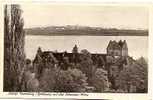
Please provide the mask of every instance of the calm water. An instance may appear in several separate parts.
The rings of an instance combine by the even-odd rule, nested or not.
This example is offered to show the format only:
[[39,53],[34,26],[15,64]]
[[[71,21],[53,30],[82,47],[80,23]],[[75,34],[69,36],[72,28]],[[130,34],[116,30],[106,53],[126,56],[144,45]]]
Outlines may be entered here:
[[47,50],[56,51],[54,50],[61,51],[66,51],[71,52],[75,44],[77,44],[79,51],[83,49],[87,49],[89,52],[98,53],[106,53],[106,49],[108,44],[110,40],[118,40],[116,41],[122,40],[126,40],[127,42],[129,53],[129,55],[135,58],[137,58],[143,56],[146,58],[147,58],[148,50],[148,37],[138,36],[26,36],[26,42],[25,47],[26,57],[32,59],[34,58],[37,50],[39,46],[43,49],[41,50]]

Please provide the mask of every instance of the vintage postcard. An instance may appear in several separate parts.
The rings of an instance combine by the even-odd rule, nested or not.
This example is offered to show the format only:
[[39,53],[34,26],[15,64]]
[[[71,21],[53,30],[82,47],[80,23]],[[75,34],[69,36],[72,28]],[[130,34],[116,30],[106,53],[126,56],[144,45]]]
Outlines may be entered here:
[[110,99],[115,98],[125,100],[134,100],[130,98],[137,98],[147,100],[150,96],[149,81],[150,65],[149,42],[151,29],[150,23],[152,9],[150,4],[141,5],[143,4],[110,4],[66,3],[31,3],[3,3],[1,8],[3,14],[2,19],[2,32],[1,37],[2,45],[1,66],[1,95],[4,97],[23,97],[27,96],[28,98],[43,97],[50,97],[54,98],[58,97],[79,98],[97,98]]

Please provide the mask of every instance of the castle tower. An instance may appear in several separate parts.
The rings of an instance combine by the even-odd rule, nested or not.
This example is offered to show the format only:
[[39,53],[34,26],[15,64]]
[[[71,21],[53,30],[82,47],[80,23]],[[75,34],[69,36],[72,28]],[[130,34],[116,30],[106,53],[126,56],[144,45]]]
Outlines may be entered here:
[[122,50],[122,56],[128,56],[128,49],[127,45],[126,40],[123,41]]
[[117,43],[119,42],[114,41],[116,40],[112,41],[110,39],[110,41],[107,48],[107,54],[113,56],[120,56],[121,54],[121,48],[119,44]]
[[108,45],[107,48],[107,54],[110,55],[111,55],[112,49],[111,51],[112,40],[110,40]]
[[75,45],[72,50],[72,53],[78,53],[78,48],[76,44]]
[[75,62],[75,66],[77,64],[79,56],[78,58],[78,49],[77,45],[75,45],[72,50],[73,55],[73,59],[72,57],[74,64]]
[[123,41],[121,40],[118,42],[110,40],[110,41],[107,47],[107,53],[108,55],[117,56],[128,56],[128,49],[127,45],[126,40]]
[[38,47],[37,54],[41,54],[42,52],[41,47]]

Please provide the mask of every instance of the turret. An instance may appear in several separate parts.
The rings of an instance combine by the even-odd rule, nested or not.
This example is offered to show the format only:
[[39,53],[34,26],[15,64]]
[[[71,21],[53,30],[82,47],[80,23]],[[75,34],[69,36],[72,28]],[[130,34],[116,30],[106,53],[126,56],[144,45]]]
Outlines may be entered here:
[[78,48],[76,44],[73,48],[72,53],[73,53],[73,57],[72,58],[75,65],[76,65],[79,60],[78,52]]
[[126,40],[123,41],[122,50],[122,56],[128,56],[128,49],[127,45]]
[[38,47],[37,54],[41,54],[42,52],[41,47]]
[[72,53],[78,53],[78,48],[76,44],[75,45],[72,50]]

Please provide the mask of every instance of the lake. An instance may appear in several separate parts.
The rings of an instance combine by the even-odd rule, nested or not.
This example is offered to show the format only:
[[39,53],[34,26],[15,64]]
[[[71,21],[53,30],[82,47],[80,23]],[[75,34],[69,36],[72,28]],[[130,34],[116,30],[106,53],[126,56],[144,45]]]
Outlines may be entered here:
[[126,40],[127,42],[128,47],[128,51],[129,55],[135,58],[138,58],[142,56],[146,58],[147,60],[148,52],[148,37],[146,36],[41,36],[27,35],[25,41],[25,49],[26,57],[32,59],[34,59],[35,55],[37,51],[38,47],[42,47],[40,48],[44,51],[47,50],[54,51],[56,50],[60,52],[64,51],[71,52],[75,44],[78,46],[79,51],[83,49],[87,49],[89,52],[96,53],[106,53],[106,49],[108,44],[110,40],[115,40],[117,41],[122,40]]

